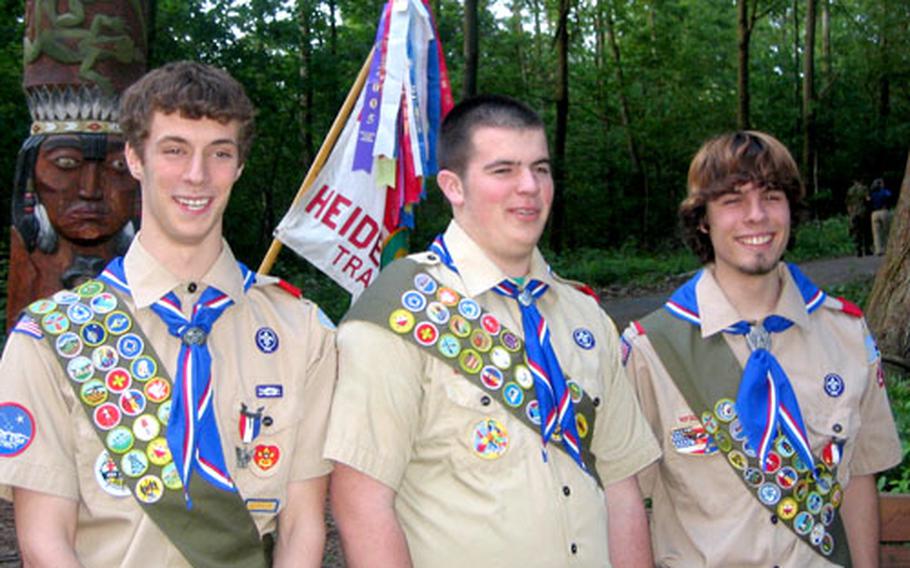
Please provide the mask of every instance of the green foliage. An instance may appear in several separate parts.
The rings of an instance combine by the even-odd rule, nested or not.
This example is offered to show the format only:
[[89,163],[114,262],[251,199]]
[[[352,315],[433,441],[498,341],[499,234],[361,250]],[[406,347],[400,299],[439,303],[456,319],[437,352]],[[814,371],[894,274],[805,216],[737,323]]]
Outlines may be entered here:
[[811,220],[800,224],[797,228],[794,248],[787,255],[787,260],[798,263],[821,258],[837,256],[850,256],[855,250],[849,235],[849,219],[842,215],[822,220]]
[[877,482],[880,491],[898,493],[910,493],[910,437],[906,434],[910,433],[910,376],[905,373],[889,370],[886,375],[886,383],[893,413],[898,431],[901,435],[902,451],[902,463],[879,475]]

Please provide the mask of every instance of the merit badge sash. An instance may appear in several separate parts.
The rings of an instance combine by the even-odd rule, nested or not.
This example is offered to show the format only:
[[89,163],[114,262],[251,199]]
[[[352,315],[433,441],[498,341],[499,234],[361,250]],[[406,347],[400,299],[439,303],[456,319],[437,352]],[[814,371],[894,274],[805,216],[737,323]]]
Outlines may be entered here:
[[142,508],[194,567],[267,567],[267,549],[239,493],[222,491],[201,480],[193,484],[193,508],[188,510],[183,495],[182,484],[165,436],[171,410],[173,382],[152,346],[116,293],[99,280],[91,280],[70,291],[60,291],[50,298],[33,302],[24,312],[38,323],[105,449],[99,456],[96,471],[105,491],[117,496],[133,495]]
[[[455,290],[440,285],[413,260],[401,259],[384,268],[380,279],[366,290],[345,316],[344,321],[366,321],[391,330],[451,367],[460,375],[504,406],[510,413],[539,435],[541,416],[534,388],[534,380],[528,365],[523,341],[521,336],[505,328],[496,316],[486,311],[473,299],[460,296]],[[577,429],[580,441],[580,454],[587,471],[602,489],[595,465],[596,460],[589,447],[595,419],[595,403],[578,383],[566,377],[575,408]],[[562,444],[553,444],[568,455]],[[400,298],[398,302],[390,303],[389,298]],[[557,433],[551,439],[559,441]]]
[[675,317],[662,308],[640,321],[651,344],[679,390],[710,437],[710,444],[723,454],[728,464],[752,495],[812,549],[827,560],[845,566],[851,566],[850,551],[838,509],[843,499],[843,489],[836,480],[836,464],[828,460],[816,460],[815,476],[785,436],[778,434],[768,455],[765,468],[761,467],[754,448],[748,444],[737,415],[735,401],[742,368],[720,333],[702,339],[698,327]]

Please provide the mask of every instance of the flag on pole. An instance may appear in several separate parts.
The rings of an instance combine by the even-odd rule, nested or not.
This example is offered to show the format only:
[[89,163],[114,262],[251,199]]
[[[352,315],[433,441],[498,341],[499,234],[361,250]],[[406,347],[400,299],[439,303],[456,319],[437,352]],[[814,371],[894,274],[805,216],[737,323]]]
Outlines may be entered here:
[[319,268],[356,297],[373,281],[382,266],[407,252],[408,231],[413,227],[413,209],[425,194],[426,177],[436,174],[436,140],[441,120],[454,104],[443,52],[429,6],[429,0],[389,0],[384,7],[377,30],[367,77],[356,103],[323,167],[306,192],[287,212],[275,231],[275,237]]

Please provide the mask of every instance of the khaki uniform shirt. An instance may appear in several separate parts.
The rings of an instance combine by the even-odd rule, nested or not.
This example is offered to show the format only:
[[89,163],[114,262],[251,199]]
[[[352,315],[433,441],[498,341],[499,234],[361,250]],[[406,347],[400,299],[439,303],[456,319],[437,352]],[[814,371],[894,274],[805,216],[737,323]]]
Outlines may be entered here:
[[[631,344],[626,371],[633,382],[642,407],[663,449],[663,459],[638,476],[643,493],[652,498],[652,545],[659,566],[776,566],[799,568],[831,565],[783,524],[750,493],[720,452],[698,455],[677,450],[672,441],[672,431],[700,423],[663,366],[647,337],[638,333],[633,323],[622,337]],[[838,480],[845,488],[852,476],[876,473],[901,462],[901,450],[883,382],[878,376],[880,357],[863,319],[842,312],[838,301],[829,298],[823,306],[808,315],[803,298],[784,264],[778,265],[783,287],[774,313],[792,320],[795,324],[783,332],[771,334],[772,352],[786,371],[798,400],[814,456],[834,438],[846,441],[838,471]],[[696,286],[702,337],[707,337],[742,319],[726,298],[710,270],[706,269]],[[744,365],[750,353],[743,335],[723,334],[739,363]],[[833,373],[843,378],[844,390],[838,397],[826,394],[825,377]],[[739,382],[739,377],[718,379]]]
[[[235,301],[215,323],[207,340],[213,363],[214,406],[226,464],[262,535],[276,529],[278,511],[284,506],[289,483],[329,474],[332,465],[321,457],[335,374],[334,334],[318,307],[281,289],[274,278],[262,277],[244,294],[242,276],[226,243],[220,257],[191,294],[188,285],[169,273],[142,246],[136,238],[125,257],[124,268],[133,296],[126,306],[153,345],[173,381],[181,340],[170,335],[165,324],[148,306],[172,289],[181,301],[186,315],[208,285],[215,286]],[[24,451],[13,457],[0,457],[0,497],[10,500],[15,486],[79,501],[75,548],[84,566],[187,566],[185,560],[129,494],[116,497],[102,489],[98,462],[104,448],[47,341],[19,333],[10,334],[0,366],[0,404],[14,403],[26,408],[34,418],[34,438]],[[245,447],[238,428],[242,402],[253,411],[263,407],[263,422],[259,436]],[[255,458],[241,465],[237,449],[245,450],[248,459],[259,445],[279,452],[275,466],[259,467]],[[271,354],[257,347],[257,331],[270,327],[279,343]]]
[[[355,321],[342,324],[339,329],[339,377],[326,444],[326,456],[370,475],[397,492],[395,507],[416,567],[500,567],[609,566],[605,498],[595,481],[560,449],[551,446],[544,462],[540,433],[523,424],[504,407],[436,357],[420,351],[417,345],[373,324]],[[591,447],[602,482],[607,485],[631,476],[660,455],[636,404],[618,358],[618,338],[614,326],[594,300],[551,275],[540,253],[535,251],[529,276],[551,285],[537,305],[550,328],[552,341],[565,375],[578,382],[598,406]],[[518,303],[490,290],[506,277],[454,221],[444,236],[460,276],[427,253],[413,256],[430,276],[464,296],[474,298],[514,333],[523,336]],[[474,431],[488,418],[496,419],[505,429],[509,448],[497,457],[475,450]],[[595,343],[584,348],[572,338],[576,330],[590,330]]]

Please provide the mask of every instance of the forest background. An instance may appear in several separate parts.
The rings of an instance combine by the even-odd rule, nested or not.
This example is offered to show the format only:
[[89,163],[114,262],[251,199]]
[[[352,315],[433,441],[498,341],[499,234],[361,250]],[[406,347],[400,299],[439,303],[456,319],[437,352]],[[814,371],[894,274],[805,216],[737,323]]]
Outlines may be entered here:
[[[892,189],[900,187],[910,130],[910,2],[902,0],[431,0],[456,99],[474,92],[502,92],[526,101],[543,115],[548,124],[558,192],[545,245],[560,268],[580,265],[574,261],[609,254],[662,254],[679,247],[674,210],[684,194],[687,165],[703,140],[720,132],[747,126],[773,133],[792,150],[806,178],[811,216],[820,220],[843,212],[843,198],[852,181],[883,177]],[[255,268],[271,241],[271,232],[288,207],[373,42],[383,0],[153,0],[149,67],[188,57],[224,67],[244,84],[258,109],[257,139],[226,216],[226,234],[237,256]],[[2,0],[0,20],[0,178],[11,188],[16,155],[31,122],[21,89],[24,1]],[[286,251],[273,271],[302,285],[337,317],[345,304],[341,291],[301,259]],[[447,224],[447,208],[431,180],[426,201],[418,209],[412,249],[421,249]],[[9,211],[10,191],[0,192],[0,211]],[[607,274],[596,285],[610,285]]]

